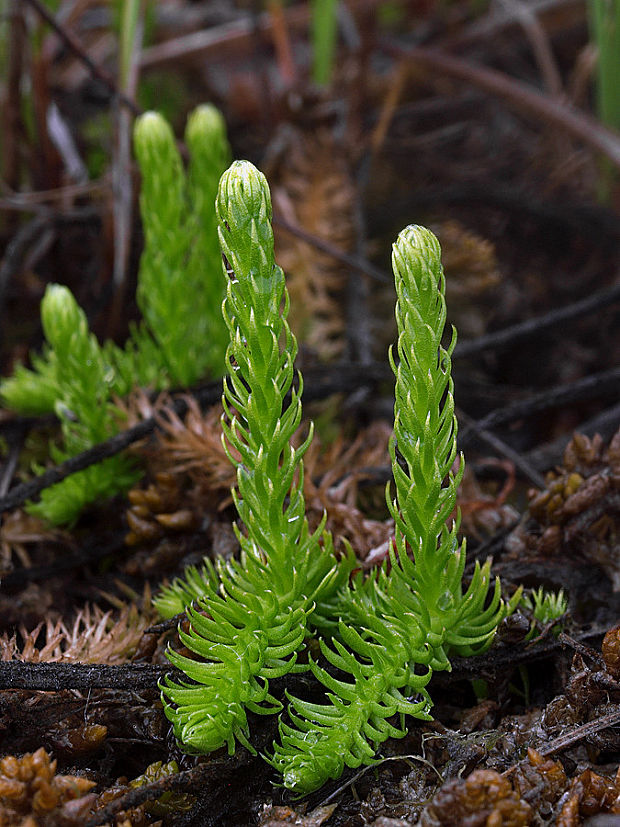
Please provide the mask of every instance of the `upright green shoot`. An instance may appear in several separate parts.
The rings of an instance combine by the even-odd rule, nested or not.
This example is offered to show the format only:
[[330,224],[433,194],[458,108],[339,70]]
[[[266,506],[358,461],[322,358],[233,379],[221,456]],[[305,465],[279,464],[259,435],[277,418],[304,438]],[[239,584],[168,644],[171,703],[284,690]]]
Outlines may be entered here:
[[[168,679],[162,687],[166,713],[179,740],[192,749],[208,752],[226,743],[232,753],[236,739],[250,748],[246,709],[265,714],[277,712],[282,706],[269,692],[269,680],[297,669],[297,656],[306,635],[320,620],[316,612],[339,584],[330,535],[323,532],[323,523],[311,534],[306,517],[303,490],[303,458],[313,432],[296,448],[291,440],[301,421],[301,377],[298,389],[292,389],[297,343],[287,324],[288,298],[282,270],[274,262],[270,195],[264,176],[248,162],[235,162],[222,178],[216,203],[221,248],[224,256],[227,290],[222,312],[229,332],[223,402],[225,412],[222,421],[228,455],[237,470],[237,487],[232,494],[245,531],[236,530],[241,547],[241,560],[218,565],[219,582],[205,576],[205,595],[187,610],[191,629],[178,632],[184,645],[205,660],[201,662],[169,650],[168,658],[197,684],[177,683]],[[340,578],[348,576],[344,566]]]
[[410,226],[401,233],[393,249],[392,261],[397,295],[396,316],[399,333],[397,348],[398,362],[389,354],[396,379],[394,436],[390,448],[397,499],[387,501],[396,524],[395,548],[392,552],[393,568],[387,588],[390,598],[409,607],[419,618],[433,653],[431,665],[434,669],[449,669],[448,653],[452,650],[464,656],[487,649],[503,615],[499,578],[495,583],[490,603],[485,608],[490,582],[490,561],[476,567],[469,587],[464,594],[461,585],[465,562],[465,547],[457,539],[459,515],[449,525],[448,518],[455,511],[457,491],[464,469],[463,455],[459,456],[458,470],[454,474],[453,467],[457,454],[457,424],[454,408],[451,356],[456,340],[455,330],[447,349],[442,344],[446,317],[445,284],[438,240],[424,227]]
[[[117,431],[121,424],[118,411],[110,401],[110,391],[113,381],[113,373],[105,361],[95,336],[89,331],[87,319],[68,289],[58,285],[52,285],[47,288],[42,304],[41,313],[44,332],[53,357],[51,361],[60,392],[55,400],[55,412],[60,419],[63,439],[63,448],[51,448],[53,460],[60,462],[83,451]],[[132,484],[139,476],[128,457],[118,455],[83,470],[44,490],[38,503],[29,505],[30,512],[46,518],[55,524],[72,524],[83,507],[99,497],[108,497]]]

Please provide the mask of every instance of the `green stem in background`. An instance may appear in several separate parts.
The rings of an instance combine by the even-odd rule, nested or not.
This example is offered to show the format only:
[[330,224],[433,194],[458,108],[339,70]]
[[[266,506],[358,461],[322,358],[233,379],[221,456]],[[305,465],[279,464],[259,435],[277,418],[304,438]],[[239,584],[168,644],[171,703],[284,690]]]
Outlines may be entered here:
[[[587,0],[590,36],[597,49],[596,84],[596,99],[598,115],[602,123],[611,128],[620,131],[620,0]],[[603,201],[608,201],[615,181],[617,181],[617,172],[605,158],[601,166],[601,185],[600,196]]]
[[312,22],[311,26],[313,55],[313,81],[320,86],[325,86],[329,84],[332,75],[337,29],[337,16],[338,0],[312,0]]
[[227,292],[222,311],[230,336],[226,360],[222,422],[228,454],[237,471],[237,488],[232,494],[246,533],[236,530],[241,547],[241,558],[218,566],[219,583],[205,576],[206,593],[187,610],[190,630],[178,632],[185,646],[205,661],[197,661],[170,650],[167,658],[197,684],[178,684],[169,679],[161,686],[165,710],[180,741],[191,749],[207,752],[226,744],[232,753],[236,739],[250,748],[246,709],[265,714],[279,711],[281,704],[269,694],[269,679],[300,669],[296,657],[315,621],[316,607],[329,598],[349,573],[345,565],[337,572],[330,534],[323,533],[323,523],[311,534],[306,517],[303,490],[303,456],[312,438],[312,430],[298,448],[291,442],[301,420],[301,379],[297,390],[292,389],[297,343],[287,324],[288,298],[282,270],[274,261],[269,190],[264,176],[248,162],[235,162],[222,177],[216,202],[220,242],[226,264]]

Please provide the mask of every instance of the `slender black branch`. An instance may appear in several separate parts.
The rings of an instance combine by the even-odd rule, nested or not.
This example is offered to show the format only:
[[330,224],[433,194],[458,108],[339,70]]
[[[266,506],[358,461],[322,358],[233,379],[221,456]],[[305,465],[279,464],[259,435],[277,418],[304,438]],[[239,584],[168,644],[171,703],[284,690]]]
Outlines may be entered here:
[[[617,398],[620,393],[620,368],[615,368],[563,385],[554,387],[521,400],[491,412],[476,423],[477,428],[489,429],[554,408],[564,405],[597,398],[610,396]],[[472,438],[473,432],[471,428],[466,427],[460,434],[460,439],[463,444]]]
[[273,224],[335,259],[347,265],[353,269],[363,273],[382,283],[393,283],[393,277],[363,258],[346,252],[321,238],[306,231],[297,225],[290,222],[275,214],[272,220]]
[[610,288],[599,291],[587,298],[550,312],[546,314],[474,339],[457,343],[454,353],[454,358],[463,358],[478,354],[487,350],[497,351],[542,334],[567,322],[586,316],[620,301],[620,282]]
[[543,488],[545,484],[544,477],[520,454],[502,440],[486,429],[481,427],[478,423],[461,410],[457,410],[458,419],[483,442],[485,443],[495,451],[510,460],[519,471],[536,486]]
[[[19,689],[33,691],[58,691],[66,689],[82,690],[97,689],[113,689],[135,691],[155,688],[158,681],[168,674],[181,675],[172,665],[134,664],[130,663],[118,665],[46,662],[42,663],[27,663],[19,661],[0,662],[0,689]],[[439,673],[433,679],[438,682],[463,679],[486,672],[505,668],[511,664],[524,663],[557,654],[562,651],[563,643],[553,638],[529,645],[497,645],[484,655],[471,658],[452,658],[453,669],[449,676]],[[574,635],[580,641],[600,637],[608,630],[603,626]]]
[[[156,421],[153,416],[134,426],[87,450],[46,471],[32,480],[16,486],[4,497],[0,499],[0,513],[18,506],[28,500],[36,500],[42,490],[95,463],[115,455],[133,443],[147,436],[156,429]],[[196,398],[204,405],[215,404],[221,397],[222,386],[220,382],[215,382],[195,391]],[[172,408],[179,416],[183,416],[187,409],[187,402],[182,396],[173,401]]]
[[38,691],[57,691],[65,689],[85,690],[102,688],[137,691],[156,688],[157,682],[167,674],[177,672],[171,665],[127,664],[116,665],[71,663],[27,663],[19,661],[0,662],[0,689],[18,689]]
[[[87,467],[117,454],[133,443],[147,436],[157,428],[156,417],[151,417],[46,471],[32,480],[16,486],[0,499],[0,513],[18,507],[27,500],[36,500],[44,489]],[[383,380],[392,375],[387,364],[377,363],[366,365],[352,363],[346,365],[306,371],[307,384],[304,391],[304,400],[310,401],[324,398],[334,393],[347,391]],[[222,384],[218,380],[191,392],[202,407],[214,404],[222,398]],[[187,412],[187,400],[181,396],[174,399],[171,406],[177,415],[181,417]]]

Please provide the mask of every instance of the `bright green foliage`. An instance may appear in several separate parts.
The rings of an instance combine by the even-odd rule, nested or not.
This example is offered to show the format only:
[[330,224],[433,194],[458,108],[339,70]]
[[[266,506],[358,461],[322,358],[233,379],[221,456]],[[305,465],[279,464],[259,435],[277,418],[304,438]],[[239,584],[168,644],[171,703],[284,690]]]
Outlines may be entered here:
[[[293,726],[280,722],[280,743],[274,744],[274,755],[268,760],[282,774],[285,786],[305,794],[318,788],[330,778],[338,778],[346,766],[355,768],[363,764],[372,764],[377,747],[389,737],[402,737],[407,733],[402,720],[405,714],[424,720],[430,720],[431,700],[425,688],[433,673],[429,667],[418,668],[419,664],[429,661],[418,625],[410,619],[403,626],[393,617],[372,613],[366,616],[361,610],[357,614],[358,628],[340,622],[338,639],[333,639],[331,648],[321,639],[321,651],[328,662],[348,675],[352,680],[338,680],[311,660],[312,673],[326,687],[329,704],[315,704],[292,697],[289,713]],[[397,713],[401,716],[400,729],[386,720]]]
[[[489,646],[499,622],[519,602],[520,590],[507,607],[501,600],[499,580],[491,585],[490,562],[476,566],[468,589],[461,588],[466,549],[457,541],[458,515],[449,526],[463,469],[463,458],[455,475],[456,427],[449,361],[455,338],[446,350],[440,345],[445,323],[444,281],[437,239],[422,227],[407,227],[394,246],[393,263],[396,281],[399,365],[391,359],[396,378],[395,426],[391,452],[397,499],[387,499],[397,527],[390,564],[365,579],[361,574],[348,586],[349,561],[336,578],[328,536],[320,550],[318,532],[310,536],[304,514],[302,457],[311,436],[296,450],[289,441],[301,418],[300,392],[293,391],[287,408],[284,399],[292,384],[296,343],[286,324],[288,301],[282,271],[274,262],[268,191],[262,176],[248,163],[237,163],[223,176],[217,202],[220,238],[229,277],[224,313],[231,337],[227,358],[224,430],[238,479],[235,502],[248,534],[239,533],[242,560],[218,567],[220,585],[205,577],[204,595],[189,608],[190,632],[180,631],[181,641],[207,663],[169,652],[169,659],[199,684],[165,685],[166,712],[179,739],[190,748],[209,751],[226,742],[232,751],[235,738],[249,746],[245,709],[274,713],[282,705],[268,693],[268,678],[301,668],[295,659],[306,634],[314,629],[324,635],[319,644],[324,659],[343,674],[337,678],[310,657],[309,668],[326,689],[326,704],[290,698],[289,721],[280,721],[280,739],[268,760],[282,775],[286,786],[304,794],[339,776],[344,768],[372,764],[377,747],[388,738],[404,736],[404,715],[429,720],[431,703],[426,687],[434,669],[450,669],[449,653],[474,654]],[[202,587],[192,572],[186,584],[173,584],[175,608]],[[342,583],[336,595],[333,590],[337,579]]]
[[0,388],[2,401],[5,406],[26,415],[38,415],[48,413],[54,410],[54,406],[60,394],[57,373],[56,357],[49,345],[45,345],[42,354],[31,354],[31,361],[34,369],[29,369],[19,364],[15,367],[14,375],[2,381]]
[[[501,600],[499,579],[486,606],[490,583],[490,560],[483,566],[476,565],[472,581],[464,594],[461,583],[465,562],[465,549],[457,541],[458,517],[449,528],[447,522],[455,507],[457,489],[464,469],[462,455],[456,476],[451,470],[457,453],[450,359],[456,335],[446,351],[441,344],[446,314],[439,244],[434,235],[422,227],[409,226],[398,236],[392,259],[397,291],[398,363],[390,356],[396,378],[394,435],[390,447],[397,499],[388,501],[396,526],[390,573],[384,568],[342,595],[342,615],[356,629],[340,624],[339,636],[349,652],[335,639],[336,654],[322,643],[322,651],[328,661],[353,677],[354,683],[339,682],[313,663],[312,671],[328,690],[329,707],[291,699],[293,727],[281,723],[281,744],[276,744],[271,762],[283,774],[285,786],[306,793],[339,776],[345,764],[351,768],[370,763],[378,744],[399,734],[385,719],[396,712],[428,720],[431,701],[424,689],[434,669],[449,669],[448,652],[470,655],[488,648],[499,622],[514,606],[506,607]],[[411,695],[417,695],[417,702],[404,702]]]
[[[230,160],[222,115],[211,105],[198,106],[189,119],[185,135],[191,158],[186,176],[169,124],[157,113],[146,113],[137,120],[134,132],[136,151],[142,174],[141,209],[145,240],[138,278],[138,302],[144,321],[133,326],[124,349],[109,341],[100,346],[89,332],[85,318],[67,288],[49,287],[41,309],[46,342],[42,355],[32,357],[33,370],[19,366],[12,377],[3,382],[0,391],[4,405],[22,413],[35,414],[56,411],[61,417],[64,445],[52,455],[57,460],[66,459],[115,434],[120,423],[110,404],[112,395],[124,396],[137,386],[156,388],[191,384],[204,375],[221,376],[228,337],[220,309],[225,287],[218,242],[214,204],[219,178]],[[126,490],[137,477],[125,457],[115,457],[69,477],[43,492],[41,501],[30,510],[58,524],[74,522],[84,505]],[[79,332],[62,319],[79,316]],[[88,371],[79,362],[77,354],[88,359]],[[54,321],[55,311],[62,315]]]
[[[529,595],[525,595],[521,598],[520,605],[532,613],[533,617],[530,629],[525,639],[529,641],[535,638],[540,628],[544,628],[554,621],[561,619],[568,609],[568,601],[563,591],[556,592],[545,591],[541,585],[537,590],[533,590]],[[551,629],[556,636],[561,631],[561,625],[557,624]]]
[[183,644],[206,661],[196,661],[169,650],[168,658],[199,685],[177,684],[169,679],[162,687],[166,716],[172,721],[177,738],[193,750],[209,751],[226,744],[232,753],[236,739],[250,748],[246,709],[266,714],[278,711],[282,705],[269,694],[269,680],[300,668],[296,661],[307,634],[320,624],[320,607],[348,575],[348,566],[336,567],[330,534],[323,533],[323,524],[312,534],[306,521],[303,491],[303,458],[312,434],[296,449],[291,440],[301,421],[301,385],[285,400],[292,387],[297,343],[287,324],[288,301],[283,272],[274,262],[269,191],[263,175],[247,162],[235,162],[221,179],[216,205],[221,246],[226,260],[228,280],[223,312],[230,336],[226,359],[223,426],[229,457],[237,469],[237,488],[232,495],[247,533],[237,532],[241,548],[240,560],[218,565],[219,584],[209,579],[203,597],[187,610],[191,631],[178,631]]

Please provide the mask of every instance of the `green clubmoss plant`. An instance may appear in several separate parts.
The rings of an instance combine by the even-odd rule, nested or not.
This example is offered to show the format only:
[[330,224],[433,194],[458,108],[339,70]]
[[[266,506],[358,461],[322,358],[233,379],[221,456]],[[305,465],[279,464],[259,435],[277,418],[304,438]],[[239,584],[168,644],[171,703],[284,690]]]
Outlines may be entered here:
[[[396,379],[394,434],[390,446],[396,498],[386,497],[396,525],[389,572],[387,566],[342,594],[339,636],[330,647],[322,640],[321,650],[327,661],[353,679],[337,680],[327,671],[312,661],[312,672],[326,687],[329,704],[319,705],[292,697],[289,713],[293,725],[280,723],[281,742],[276,745],[271,761],[283,776],[285,786],[306,793],[339,776],[345,767],[372,763],[377,748],[386,738],[404,735],[403,715],[428,719],[431,703],[425,688],[434,670],[450,669],[449,654],[473,655],[489,647],[499,623],[520,597],[516,596],[508,607],[502,602],[498,578],[491,589],[490,562],[476,566],[467,590],[462,587],[466,548],[457,540],[458,516],[449,524],[465,464],[461,455],[456,475],[452,470],[457,454],[453,390],[450,356],[455,344],[455,331],[447,350],[441,345],[446,316],[445,287],[438,240],[425,227],[409,226],[398,236],[392,258],[397,294],[398,362],[390,355]],[[386,718],[399,712],[401,727],[396,729]]]
[[[58,384],[63,393],[56,398],[54,410],[60,421],[63,441],[63,447],[50,446],[53,461],[60,462],[85,450],[97,442],[105,440],[121,427],[120,413],[110,400],[110,391],[114,375],[103,358],[102,351],[94,335],[89,331],[87,319],[68,288],[58,285],[52,285],[47,288],[41,310],[43,328],[53,359]],[[43,490],[39,502],[29,506],[30,512],[44,517],[55,524],[71,523],[83,507],[98,497],[108,497],[123,489],[131,486],[138,476],[128,457],[118,455],[76,473],[57,485]]]
[[[221,115],[214,106],[204,105],[194,111],[188,120],[185,136],[190,158],[186,177],[171,128],[158,113],[147,113],[137,120],[134,135],[135,150],[142,175],[140,203],[145,240],[138,282],[137,299],[146,327],[159,346],[160,358],[172,383],[186,387],[208,372],[212,377],[222,375],[228,337],[221,312],[221,302],[226,287],[221,268],[214,204],[220,177],[230,162],[230,152],[225,139],[225,126]],[[138,354],[142,351],[142,331],[134,334]]]
[[222,311],[230,336],[226,359],[222,422],[228,456],[237,469],[237,486],[232,495],[245,531],[236,528],[241,548],[240,558],[217,566],[218,582],[207,576],[204,594],[187,609],[190,631],[178,630],[183,645],[205,660],[199,661],[170,650],[167,658],[197,683],[178,683],[168,678],[161,687],[166,712],[178,739],[189,749],[207,752],[226,744],[231,753],[237,740],[251,749],[246,711],[269,714],[280,710],[282,704],[269,693],[269,680],[299,669],[297,658],[307,636],[320,626],[325,603],[348,575],[348,566],[337,567],[330,535],[324,531],[324,521],[311,533],[306,517],[303,490],[303,457],[312,437],[312,430],[298,448],[291,441],[301,421],[301,376],[298,388],[293,388],[296,341],[287,324],[288,299],[283,272],[274,260],[270,194],[264,177],[248,162],[237,162],[222,176],[216,204],[220,242],[225,261],[227,292]]
[[[390,357],[396,378],[395,423],[391,451],[396,496],[387,500],[397,528],[389,564],[365,579],[359,574],[349,586],[350,561],[335,569],[329,535],[310,534],[304,515],[302,457],[312,435],[297,449],[290,442],[301,416],[300,390],[291,390],[296,343],[286,323],[288,299],[281,269],[274,263],[269,194],[263,176],[248,163],[237,162],[222,178],[217,203],[220,239],[229,278],[224,313],[231,337],[227,358],[223,425],[230,459],[238,469],[235,502],[246,531],[239,533],[241,560],[217,566],[219,585],[210,573],[175,582],[160,598],[164,611],[188,602],[189,631],[179,630],[181,642],[204,661],[169,651],[169,659],[196,683],[164,683],[165,710],[181,743],[205,752],[227,743],[232,751],[235,739],[249,746],[246,710],[275,713],[281,705],[268,691],[268,679],[308,667],[326,689],[326,704],[291,697],[288,717],[280,720],[280,739],[268,760],[282,774],[285,786],[304,794],[339,776],[344,768],[372,763],[381,742],[406,734],[405,715],[428,720],[432,703],[426,687],[434,670],[450,669],[450,654],[473,655],[489,647],[499,622],[519,602],[520,590],[507,606],[501,599],[499,580],[491,581],[490,561],[476,566],[468,588],[462,587],[466,547],[457,540],[458,516],[450,521],[464,467],[462,455],[455,473],[456,431],[450,358],[456,335],[446,349],[442,344],[446,313],[439,243],[427,229],[412,226],[403,231],[394,246],[393,263],[397,289],[398,359]],[[306,667],[296,660],[308,634],[317,633],[325,665],[310,657]]]
[[[191,157],[186,174],[170,127],[161,115],[150,111],[137,120],[134,132],[135,151],[142,175],[141,210],[145,241],[138,277],[137,300],[143,319],[133,327],[123,349],[109,340],[101,346],[88,331],[87,321],[67,288],[49,286],[40,308],[46,341],[41,355],[31,356],[32,370],[21,366],[0,387],[3,404],[21,413],[34,414],[56,411],[61,417],[64,445],[53,454],[57,461],[71,456],[114,434],[121,424],[110,403],[113,395],[124,396],[137,386],[159,389],[171,386],[187,386],[205,375],[221,376],[228,336],[220,308],[226,285],[221,266],[214,203],[220,176],[231,160],[222,116],[212,105],[199,106],[188,119],[185,137]],[[93,466],[44,491],[40,502],[31,510],[57,524],[74,522],[85,504],[128,489],[137,476],[123,456]],[[78,352],[88,359],[89,370],[82,369],[76,357]]]

